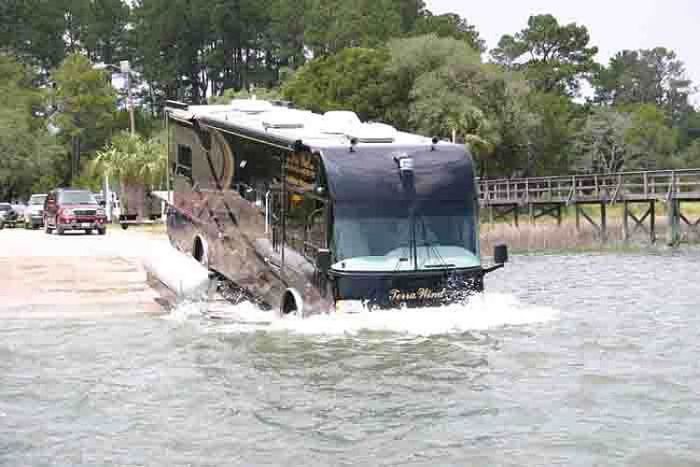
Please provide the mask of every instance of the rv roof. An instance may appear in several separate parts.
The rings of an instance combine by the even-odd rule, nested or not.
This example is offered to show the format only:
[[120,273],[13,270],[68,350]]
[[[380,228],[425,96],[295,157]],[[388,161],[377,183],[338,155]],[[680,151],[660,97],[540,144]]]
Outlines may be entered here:
[[304,110],[291,109],[271,102],[253,99],[249,100],[236,99],[229,105],[194,105],[181,108],[168,108],[167,110],[172,117],[188,121],[201,119],[207,124],[214,124],[218,127],[253,131],[259,134],[265,134],[278,139],[292,141],[301,140],[304,144],[314,147],[324,147],[347,146],[351,144],[391,145],[404,146],[432,144],[431,138],[399,131],[389,125],[370,122],[362,122],[354,112],[346,111],[338,111],[328,112],[323,115]]

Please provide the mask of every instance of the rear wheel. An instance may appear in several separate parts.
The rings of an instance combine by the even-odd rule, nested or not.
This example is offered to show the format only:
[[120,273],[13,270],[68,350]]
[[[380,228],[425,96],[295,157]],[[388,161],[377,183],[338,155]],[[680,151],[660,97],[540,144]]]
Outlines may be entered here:
[[46,234],[51,234],[51,229],[48,222],[48,219],[45,219],[44,224],[44,230]]
[[98,229],[97,230],[98,234],[101,235],[105,235],[106,233],[106,228],[100,228]]

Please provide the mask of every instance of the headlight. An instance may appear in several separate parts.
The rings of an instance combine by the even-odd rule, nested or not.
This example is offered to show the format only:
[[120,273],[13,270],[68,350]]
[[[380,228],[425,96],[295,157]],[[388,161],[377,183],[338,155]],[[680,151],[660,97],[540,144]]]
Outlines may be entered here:
[[62,210],[62,214],[66,216],[72,216],[74,213],[73,209],[65,208]]
[[105,214],[105,210],[103,209],[97,209],[96,214],[99,216],[104,216]]

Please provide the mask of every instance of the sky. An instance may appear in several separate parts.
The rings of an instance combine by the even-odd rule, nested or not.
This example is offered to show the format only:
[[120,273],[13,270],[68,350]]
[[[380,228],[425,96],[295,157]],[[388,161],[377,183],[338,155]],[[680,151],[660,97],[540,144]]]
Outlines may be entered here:
[[[476,27],[489,49],[494,48],[503,34],[513,34],[525,28],[529,16],[551,13],[563,24],[574,22],[586,26],[591,37],[591,44],[600,48],[596,60],[606,65],[610,57],[624,49],[645,49],[661,46],[674,50],[679,58],[685,63],[687,74],[696,86],[700,86],[700,0],[494,0],[478,1],[452,0],[424,0],[429,10],[436,14],[452,12],[458,14]],[[700,93],[696,93],[692,99],[695,105],[700,105]]]

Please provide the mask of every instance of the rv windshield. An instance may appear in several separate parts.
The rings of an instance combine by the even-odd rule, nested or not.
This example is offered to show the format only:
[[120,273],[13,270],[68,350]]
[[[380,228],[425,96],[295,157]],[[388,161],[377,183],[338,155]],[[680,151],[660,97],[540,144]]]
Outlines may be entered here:
[[341,271],[354,271],[381,272],[447,269],[477,267],[480,263],[477,252],[476,230],[471,207],[465,202],[421,201],[412,206],[411,202],[378,202],[372,205],[344,203],[336,205],[334,227],[334,247],[337,261],[332,268]]

